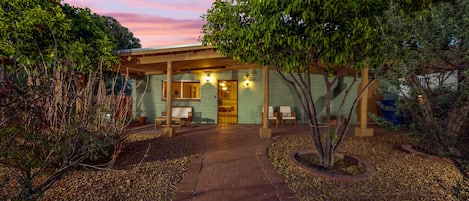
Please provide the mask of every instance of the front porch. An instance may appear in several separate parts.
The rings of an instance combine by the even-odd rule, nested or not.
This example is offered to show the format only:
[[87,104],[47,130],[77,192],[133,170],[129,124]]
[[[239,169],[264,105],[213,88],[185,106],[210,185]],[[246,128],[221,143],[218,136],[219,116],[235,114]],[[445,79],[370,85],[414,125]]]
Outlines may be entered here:
[[[194,115],[204,124],[263,124],[259,131],[261,136],[271,137],[270,127],[266,121],[262,122],[262,107],[267,106],[272,106],[276,108],[280,106],[290,106],[297,115],[296,119],[299,124],[304,123],[308,120],[292,89],[278,74],[266,67],[260,67],[254,64],[238,64],[233,59],[219,55],[214,47],[204,47],[200,45],[186,45],[188,46],[171,47],[156,49],[144,49],[124,50],[120,52],[122,65],[120,72],[128,73],[144,79],[148,85],[148,92],[142,100],[141,110],[145,112],[149,120],[160,118],[161,112],[168,111],[174,106],[183,106],[192,107]],[[360,122],[360,126],[355,129],[358,135],[373,136],[373,130],[368,128],[368,120],[367,115],[369,107],[376,108],[370,111],[376,111],[377,104],[370,98],[371,102],[362,101],[360,109],[353,112],[351,121],[355,123]],[[324,104],[325,92],[321,85],[322,77],[312,73],[310,76],[315,85],[311,88],[313,95],[318,103],[318,118],[324,114]],[[335,86],[334,97],[341,97],[346,93],[343,86],[349,85],[352,81],[352,77],[345,76],[343,80]],[[174,131],[170,124],[165,131],[170,137]],[[369,73],[363,70],[362,77],[365,82]],[[352,102],[345,102],[345,111],[352,106]],[[332,105],[339,105],[341,100],[332,99]],[[358,89],[350,92],[352,97],[357,95]],[[368,94],[374,93],[367,93],[363,96],[363,100],[369,100]],[[138,97],[133,96],[133,103],[139,102]],[[134,88],[133,95],[143,90]],[[232,88],[225,87],[228,82]],[[169,111],[168,118],[172,116]]]

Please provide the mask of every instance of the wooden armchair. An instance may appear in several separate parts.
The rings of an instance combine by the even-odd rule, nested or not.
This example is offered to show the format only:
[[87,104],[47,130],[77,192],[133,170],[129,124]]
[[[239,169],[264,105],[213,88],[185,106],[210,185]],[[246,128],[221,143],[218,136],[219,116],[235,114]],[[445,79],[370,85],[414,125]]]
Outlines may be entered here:
[[291,121],[295,128],[296,126],[296,112],[292,112],[291,107],[289,106],[280,106],[280,120],[282,128],[285,120],[290,121]]
[[[279,122],[278,116],[278,112],[274,112],[273,106],[268,106],[268,118],[269,124],[272,121],[276,122],[275,123],[275,125],[278,129],[278,120]],[[264,108],[263,111],[264,113]]]

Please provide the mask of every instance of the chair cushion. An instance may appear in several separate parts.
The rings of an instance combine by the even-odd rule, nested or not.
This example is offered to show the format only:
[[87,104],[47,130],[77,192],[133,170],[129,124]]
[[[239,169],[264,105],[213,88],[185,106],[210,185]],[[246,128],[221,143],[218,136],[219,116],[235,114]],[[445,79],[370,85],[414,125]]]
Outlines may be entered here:
[[268,109],[268,116],[270,117],[274,116],[273,106],[269,106]]

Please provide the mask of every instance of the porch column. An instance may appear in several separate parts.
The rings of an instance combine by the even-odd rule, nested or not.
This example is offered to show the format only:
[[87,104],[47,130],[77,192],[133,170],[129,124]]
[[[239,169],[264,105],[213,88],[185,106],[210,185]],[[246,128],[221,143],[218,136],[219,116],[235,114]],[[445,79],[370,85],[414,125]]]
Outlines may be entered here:
[[271,138],[271,130],[268,125],[269,121],[268,118],[269,94],[269,68],[265,66],[263,68],[263,94],[264,98],[263,103],[262,124],[262,128],[260,128],[260,137],[263,138]]
[[[367,124],[368,102],[368,89],[366,89],[360,100],[360,107],[359,114],[358,114],[360,118],[360,127],[356,127],[355,130],[355,136],[361,136],[359,137],[369,136],[373,136],[374,133],[373,128],[367,128]],[[369,71],[368,67],[365,67],[361,72],[361,76],[362,80],[358,88],[359,92],[362,91],[369,81],[368,75]]]
[[171,119],[172,115],[172,61],[167,61],[167,71],[166,100],[167,104],[166,107],[166,127],[162,129],[162,136],[169,137],[173,137],[176,133],[176,129],[172,127],[172,123]]

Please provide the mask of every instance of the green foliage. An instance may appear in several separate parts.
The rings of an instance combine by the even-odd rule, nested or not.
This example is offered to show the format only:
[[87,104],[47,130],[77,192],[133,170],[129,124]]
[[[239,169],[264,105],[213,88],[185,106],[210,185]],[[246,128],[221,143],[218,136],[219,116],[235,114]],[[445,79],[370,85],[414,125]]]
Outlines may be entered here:
[[[407,112],[413,122],[408,126],[411,130],[409,135],[414,139],[414,145],[419,149],[439,156],[452,158],[456,166],[465,178],[460,182],[467,183],[469,173],[463,161],[467,159],[468,154],[464,144],[467,141],[461,141],[461,126],[469,115],[469,29],[469,2],[464,0],[456,0],[451,2],[432,5],[415,13],[407,13],[399,5],[393,4],[383,19],[382,32],[383,45],[381,51],[387,62],[387,72],[379,77],[387,84],[386,89],[395,89],[401,96],[400,110]],[[455,196],[467,200],[468,189],[461,186],[455,186],[454,190]]]
[[[388,6],[388,1],[374,0],[355,1],[309,0],[216,0],[212,6],[202,18],[207,22],[202,29],[203,37],[202,44],[215,46],[219,52],[243,63],[253,63],[275,69],[293,88],[312,128],[313,141],[319,153],[322,165],[328,168],[333,167],[333,155],[341,143],[350,125],[350,121],[346,122],[344,128],[328,126],[328,132],[326,132],[325,140],[321,140],[318,123],[318,115],[311,88],[311,82],[310,73],[315,72],[323,76],[325,91],[325,117],[330,120],[332,109],[336,111],[335,116],[345,115],[349,120],[363,91],[356,97],[350,97],[350,92],[357,81],[359,71],[365,68],[369,68],[377,74],[382,68],[383,59],[380,47],[382,41],[378,23]],[[331,101],[335,96],[332,87],[341,83],[342,76],[355,71],[352,83],[347,88],[343,90],[345,94],[337,108],[331,108]],[[401,0],[402,5],[408,5],[407,14],[426,7],[433,1],[425,0],[417,1]],[[353,106],[347,111],[343,108],[345,102],[352,102]],[[374,82],[373,77],[369,82],[363,84],[365,89]]]
[[[331,109],[337,112],[333,115],[340,116],[344,114],[349,120],[356,106],[358,97],[349,97],[349,92],[357,81],[358,74],[354,73],[354,78],[350,86],[343,90],[345,94],[340,105],[335,108],[331,108],[331,101],[335,96],[332,86],[338,85],[348,72],[360,70],[365,67],[374,68],[379,68],[380,58],[376,48],[379,43],[378,39],[377,18],[388,5],[383,1],[333,1],[327,0],[313,1],[293,0],[249,1],[217,0],[202,18],[207,21],[202,30],[203,35],[202,44],[215,46],[219,52],[243,63],[254,63],[274,69],[294,88],[299,101],[312,128],[313,139],[320,156],[322,165],[330,169],[333,165],[333,155],[342,141],[350,125],[348,120],[344,128],[328,126],[324,143],[320,136],[316,107],[313,96],[310,89],[312,85],[310,76],[312,72],[320,73],[323,77],[326,94],[325,101],[326,108],[325,115],[327,119],[331,119]],[[344,104],[347,100],[353,102],[353,106],[347,111],[343,111]],[[364,85],[371,84],[373,80]]]
[[94,14],[87,8],[80,8],[72,7],[65,3],[62,7],[63,12],[72,25],[67,38],[65,40],[71,43],[71,47],[69,48],[70,54],[70,62],[81,72],[87,72],[86,69],[91,66],[95,66],[100,62],[104,62],[103,65],[107,67],[112,67],[113,63],[117,61],[117,57],[113,51],[116,50],[116,44],[111,41],[112,35],[109,34],[109,30],[104,17]]
[[140,40],[139,39],[134,37],[133,33],[128,30],[128,28],[124,27],[115,19],[109,16],[104,16],[104,20],[105,19],[110,33],[109,34],[113,36],[112,38],[112,42],[117,45],[117,50],[126,49],[137,48],[141,48]]
[[[103,70],[112,68],[117,60],[115,40],[106,18],[91,13],[89,9],[74,8],[55,1],[29,0],[14,0],[10,1],[1,1],[0,20],[0,98],[0,169],[7,169],[13,174],[1,179],[0,186],[9,185],[14,181],[20,185],[15,199],[23,200],[36,199],[64,174],[80,165],[106,162],[105,167],[111,166],[121,148],[126,136],[123,129],[128,122],[126,102],[115,96],[124,94],[123,90],[114,89],[107,97]],[[127,77],[119,77],[123,86],[127,86]],[[110,88],[116,87],[116,79],[110,79]],[[117,22],[113,22],[113,26],[117,26]]]
[[282,1],[278,0],[272,1],[223,1],[217,0],[210,10],[203,17],[208,23],[203,26],[203,43],[207,45],[215,45],[222,54],[231,56],[243,62],[253,62],[261,65],[276,66],[287,72],[296,72],[298,67],[305,73],[307,67],[313,63],[321,62],[326,64],[363,66],[365,58],[369,58],[374,46],[377,33],[374,29],[376,24],[375,15],[379,14],[384,4],[379,1],[365,1],[357,2],[341,1],[337,2],[327,1],[302,1],[296,0]]
[[429,8],[410,16],[400,11],[395,5],[387,14],[383,35],[384,46],[382,50],[383,54],[389,61],[388,70],[381,78],[393,88],[401,90],[403,85],[409,88],[406,93],[402,93],[401,108],[407,111],[412,115],[414,122],[413,128],[425,132],[429,131],[428,127],[435,127],[436,131],[440,130],[444,133],[436,135],[444,135],[446,128],[457,116],[462,117],[466,116],[469,97],[468,67],[467,63],[468,59],[467,54],[469,43],[467,43],[469,24],[467,16],[469,7],[466,1],[458,1],[454,3],[447,3]]
[[[2,7],[0,22],[2,29],[0,37],[0,59],[5,60],[15,58],[17,63],[22,63],[26,65],[37,63],[51,62],[52,57],[55,53],[54,37],[60,38],[66,36],[66,32],[70,29],[70,23],[65,19],[65,15],[61,11],[60,5],[56,3],[51,3],[47,1],[30,0],[16,1],[2,1],[1,5]],[[41,54],[36,53],[38,49],[41,49]]]
[[67,4],[63,5],[54,1],[28,0],[15,0],[11,1],[2,1],[1,5],[0,18],[0,57],[3,65],[10,69],[16,68],[13,65],[21,65],[63,66],[69,69],[75,69],[81,73],[86,73],[92,70],[96,70],[96,66],[101,63],[108,69],[112,68],[118,61],[117,55],[114,51],[117,49],[126,49],[130,48],[141,47],[139,40],[130,32],[117,21],[111,17],[104,17],[93,13],[88,9],[72,7]]

